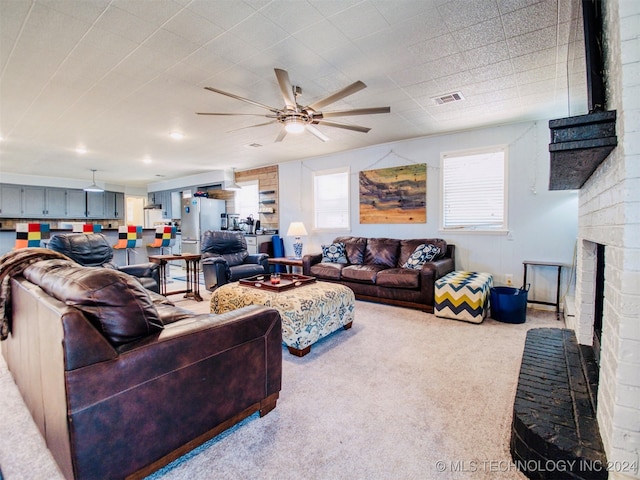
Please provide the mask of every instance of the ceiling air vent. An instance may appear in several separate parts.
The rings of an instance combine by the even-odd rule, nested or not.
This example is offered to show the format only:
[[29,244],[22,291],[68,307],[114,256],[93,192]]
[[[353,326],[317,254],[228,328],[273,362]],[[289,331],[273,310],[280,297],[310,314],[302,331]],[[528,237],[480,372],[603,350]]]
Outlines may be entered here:
[[256,143],[252,143],[247,145],[249,147],[258,148],[263,146],[262,144]]
[[464,100],[464,97],[460,91],[451,93],[436,97],[432,98],[437,105],[441,105]]

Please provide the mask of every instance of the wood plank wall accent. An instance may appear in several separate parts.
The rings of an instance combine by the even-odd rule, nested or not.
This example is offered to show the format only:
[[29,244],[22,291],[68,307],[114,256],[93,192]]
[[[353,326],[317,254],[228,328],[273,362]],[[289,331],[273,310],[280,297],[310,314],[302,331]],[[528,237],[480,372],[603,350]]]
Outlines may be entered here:
[[[265,195],[260,195],[260,199],[272,199],[276,202],[265,205],[274,209],[274,213],[270,214],[260,213],[259,218],[262,228],[279,229],[279,194],[278,165],[248,170],[235,172],[235,182],[241,182],[248,181],[257,179],[259,183],[259,192],[273,191],[273,194]],[[264,205],[260,204],[261,208]]]

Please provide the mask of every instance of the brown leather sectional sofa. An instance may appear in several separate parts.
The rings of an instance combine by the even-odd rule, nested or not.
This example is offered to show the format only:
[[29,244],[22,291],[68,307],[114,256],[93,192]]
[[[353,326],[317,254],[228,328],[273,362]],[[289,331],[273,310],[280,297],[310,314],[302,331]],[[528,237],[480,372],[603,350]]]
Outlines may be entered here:
[[116,270],[82,267],[68,260],[50,259],[33,262],[10,280],[12,314],[10,335],[1,344],[2,353],[28,407],[58,465],[66,478],[91,479],[142,478],[257,411],[262,416],[275,407],[281,386],[282,358],[281,318],[276,310],[263,307],[247,307],[222,315],[196,314],[174,306],[165,298],[144,289],[136,279]]
[[[353,290],[357,299],[383,303],[417,309],[432,313],[434,302],[434,285],[436,280],[455,269],[455,245],[449,245],[442,239],[402,239],[343,236],[335,238],[333,243],[345,243],[347,263],[322,262],[323,254],[304,255],[303,260],[303,273],[315,277],[320,280],[340,283],[347,286]],[[440,253],[433,261],[427,262],[419,269],[401,268],[420,244],[431,244],[440,248]]]

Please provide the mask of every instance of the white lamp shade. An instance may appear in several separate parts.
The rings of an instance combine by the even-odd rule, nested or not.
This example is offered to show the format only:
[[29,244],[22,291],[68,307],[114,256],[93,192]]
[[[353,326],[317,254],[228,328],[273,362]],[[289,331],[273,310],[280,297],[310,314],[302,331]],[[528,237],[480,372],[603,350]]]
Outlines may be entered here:
[[291,222],[287,232],[287,236],[296,236],[294,237],[304,236],[308,235],[308,234],[303,223],[301,222]]

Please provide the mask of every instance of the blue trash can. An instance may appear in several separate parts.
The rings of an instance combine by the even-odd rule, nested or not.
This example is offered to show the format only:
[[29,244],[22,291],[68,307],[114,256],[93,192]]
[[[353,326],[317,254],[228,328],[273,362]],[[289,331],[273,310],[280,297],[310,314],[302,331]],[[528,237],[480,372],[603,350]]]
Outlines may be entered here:
[[492,287],[490,292],[491,318],[502,322],[518,324],[526,322],[526,313],[528,294],[528,288],[496,287]]

